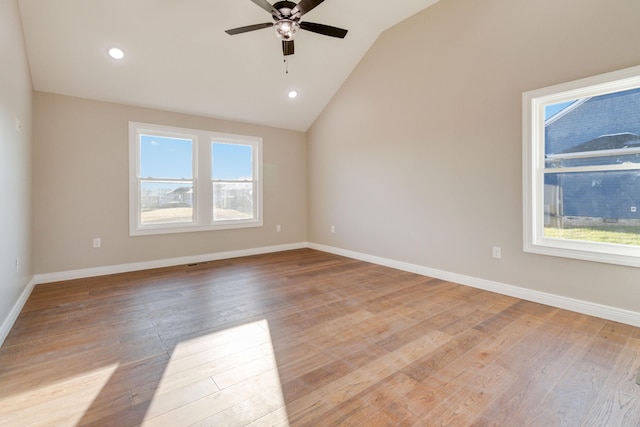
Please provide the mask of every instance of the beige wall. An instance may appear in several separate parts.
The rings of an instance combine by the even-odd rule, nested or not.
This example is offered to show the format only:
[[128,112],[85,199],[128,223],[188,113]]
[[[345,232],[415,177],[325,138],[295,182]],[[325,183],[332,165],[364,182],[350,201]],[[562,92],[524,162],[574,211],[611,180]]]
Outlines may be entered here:
[[[521,92],[640,64],[640,0],[442,0],[434,6],[383,33],[307,134],[309,179],[309,241],[330,246],[460,274],[640,312],[640,269],[529,254],[522,251],[522,155]],[[491,246],[502,247],[502,260],[491,259]],[[336,226],[335,235],[329,232],[331,224]]]
[[[0,200],[0,325],[2,325],[30,281],[32,276],[31,247],[32,226],[31,205],[32,196],[31,175],[31,80],[27,62],[17,1],[13,0],[0,1],[0,182],[3,188]],[[15,129],[16,119],[22,123],[22,131],[18,134]],[[16,272],[16,259],[20,259],[20,269]],[[4,331],[0,331],[0,344]]]
[[[261,247],[306,242],[306,137],[304,133],[89,100],[36,92],[34,102],[35,233],[34,254],[36,274],[41,274],[207,254]],[[128,226],[128,121],[133,121],[263,137],[264,187],[264,227],[233,230],[130,237]],[[102,247],[94,250],[91,242],[94,237],[102,238]],[[281,224],[282,232],[276,233],[276,224]]]

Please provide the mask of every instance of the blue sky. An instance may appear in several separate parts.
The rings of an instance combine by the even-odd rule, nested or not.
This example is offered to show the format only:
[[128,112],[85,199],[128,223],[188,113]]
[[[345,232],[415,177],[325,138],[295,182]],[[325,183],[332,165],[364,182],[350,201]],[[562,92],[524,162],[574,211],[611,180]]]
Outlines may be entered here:
[[573,100],[561,103],[546,106],[545,109],[545,120],[548,119],[574,102]]
[[[140,140],[141,164],[140,173],[142,177],[165,178],[180,178],[191,179],[193,158],[191,140],[147,135],[142,135]],[[251,165],[252,147],[248,145],[214,143],[212,151],[213,179],[236,179],[251,178],[252,174]]]
[[213,179],[250,179],[252,176],[252,147],[248,145],[229,144],[219,143],[214,143],[212,151],[213,164]]

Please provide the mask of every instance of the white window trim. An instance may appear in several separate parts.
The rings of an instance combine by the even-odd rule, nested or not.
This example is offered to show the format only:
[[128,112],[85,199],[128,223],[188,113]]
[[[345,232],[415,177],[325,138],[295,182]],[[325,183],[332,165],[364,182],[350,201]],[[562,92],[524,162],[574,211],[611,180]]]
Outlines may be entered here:
[[[262,138],[253,136],[237,135],[130,121],[129,126],[129,236],[135,236],[218,230],[257,227],[263,227],[263,211]],[[194,220],[190,223],[179,223],[144,225],[140,224],[140,194],[139,189],[140,169],[140,149],[139,136],[146,133],[164,136],[191,139],[193,143],[193,156]],[[249,145],[253,146],[253,175],[257,192],[254,205],[255,217],[251,219],[235,220],[213,221],[213,191],[211,175],[211,147],[213,142],[220,142]]]
[[544,126],[545,106],[587,97],[601,95],[640,87],[640,66],[617,71],[523,93],[523,197],[524,243],[523,248],[525,252],[623,265],[640,267],[640,247],[636,246],[549,238],[544,238],[544,169],[545,165],[544,144],[545,131]]

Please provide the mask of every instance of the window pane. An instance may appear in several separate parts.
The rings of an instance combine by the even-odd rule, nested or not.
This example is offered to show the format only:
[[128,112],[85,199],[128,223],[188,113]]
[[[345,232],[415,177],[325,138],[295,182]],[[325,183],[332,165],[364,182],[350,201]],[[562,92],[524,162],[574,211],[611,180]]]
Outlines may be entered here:
[[545,106],[545,113],[548,117],[545,123],[545,153],[548,160],[553,160],[554,164],[548,164],[547,167],[600,165],[605,164],[614,164],[620,161],[614,156],[625,156],[625,150],[629,154],[640,149],[640,89],[633,89],[603,95],[583,98],[570,102]]
[[141,224],[188,223],[193,221],[193,184],[182,182],[175,183],[167,182],[142,181],[141,186]]
[[254,217],[253,210],[253,183],[227,183],[213,182],[213,200],[214,206],[213,221],[227,220],[250,219]]
[[544,236],[547,237],[631,245],[640,245],[640,171],[618,171],[612,172],[550,173],[545,175],[544,195],[545,215],[544,221],[545,225]]
[[212,180],[253,180],[252,156],[253,154],[251,145],[234,144],[214,142],[212,145]]
[[140,176],[143,178],[176,178],[193,179],[192,166],[193,164],[192,143],[191,139],[184,139],[154,136],[152,135],[141,135],[140,140]]

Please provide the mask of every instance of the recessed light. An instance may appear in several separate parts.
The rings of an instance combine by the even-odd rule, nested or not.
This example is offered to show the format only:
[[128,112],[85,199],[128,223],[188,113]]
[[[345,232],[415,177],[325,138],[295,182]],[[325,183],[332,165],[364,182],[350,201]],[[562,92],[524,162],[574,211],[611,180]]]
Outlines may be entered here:
[[114,59],[121,59],[124,57],[124,53],[121,49],[117,48],[110,48],[108,52],[110,56]]
[[298,96],[298,92],[294,90],[293,90],[288,93],[288,97],[292,99],[296,98]]

